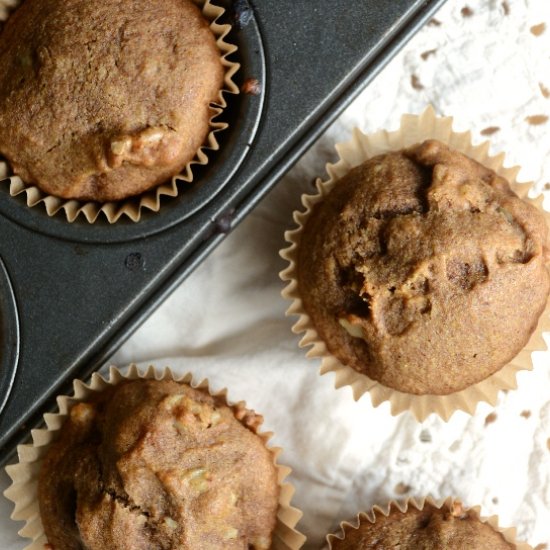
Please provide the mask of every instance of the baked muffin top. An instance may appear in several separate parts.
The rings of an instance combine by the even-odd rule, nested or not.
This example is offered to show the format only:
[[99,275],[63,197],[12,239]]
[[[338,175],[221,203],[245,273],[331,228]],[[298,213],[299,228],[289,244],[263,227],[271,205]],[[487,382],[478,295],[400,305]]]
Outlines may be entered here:
[[464,512],[460,505],[456,504],[451,508],[445,505],[440,509],[426,503],[422,511],[410,507],[405,514],[394,508],[388,516],[377,515],[374,523],[363,520],[358,529],[346,528],[344,540],[331,536],[331,550],[366,550],[370,549],[383,550],[392,550],[396,548],[400,550],[506,550],[513,549],[514,545],[507,542],[502,535],[487,524],[483,523],[472,512]]
[[117,200],[141,193],[179,173],[201,147],[208,133],[212,102],[216,101],[223,81],[221,55],[214,36],[198,8],[189,0],[26,0],[9,18],[0,35],[0,154],[6,157],[15,173],[27,183],[37,185],[46,193],[68,199],[103,201]]
[[90,401],[74,405],[57,439],[49,449],[41,465],[38,494],[41,516],[47,538],[54,550],[178,550],[211,548],[265,550],[271,547],[272,534],[275,527],[279,493],[278,478],[273,456],[255,432],[263,418],[240,406],[228,407],[223,399],[172,381],[149,381],[139,380],[120,384],[97,394]]
[[433,140],[406,150],[378,156],[351,170],[313,210],[301,235],[297,264],[298,284],[304,307],[329,351],[345,364],[394,389],[413,394],[446,394],[461,390],[488,377],[512,359],[527,343],[545,306],[550,287],[547,266],[547,228],[541,212],[512,193],[509,184],[491,170]]

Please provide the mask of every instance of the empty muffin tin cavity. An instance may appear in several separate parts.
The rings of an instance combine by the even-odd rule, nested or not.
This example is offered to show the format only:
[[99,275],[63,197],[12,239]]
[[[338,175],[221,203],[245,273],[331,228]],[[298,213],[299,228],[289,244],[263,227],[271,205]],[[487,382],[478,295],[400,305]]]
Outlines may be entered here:
[[17,307],[13,290],[9,276],[1,257],[0,260],[0,415],[6,403],[13,385],[18,362],[19,352],[19,321]]

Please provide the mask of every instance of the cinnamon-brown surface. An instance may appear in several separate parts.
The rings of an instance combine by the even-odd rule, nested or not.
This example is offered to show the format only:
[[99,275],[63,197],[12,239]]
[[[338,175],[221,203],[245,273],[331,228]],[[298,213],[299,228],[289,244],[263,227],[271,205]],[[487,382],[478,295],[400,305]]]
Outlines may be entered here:
[[223,81],[223,70],[216,40],[200,10],[189,0],[26,0],[9,18],[0,35],[0,154],[6,157],[15,173],[27,183],[34,183],[47,193],[68,199],[105,201],[116,200],[141,193],[180,172],[202,145],[209,131],[210,103],[216,101]]
[[405,514],[394,508],[388,516],[378,514],[374,523],[363,519],[358,529],[345,528],[345,539],[331,538],[331,550],[476,550],[509,550],[515,547],[489,525],[481,522],[472,512],[462,512],[460,506],[451,509],[445,505],[440,509],[426,503],[422,512],[410,506]]
[[314,209],[301,236],[297,268],[299,289],[304,307],[329,351],[345,364],[394,389],[415,394],[446,394],[458,391],[490,376],[513,358],[527,343],[545,306],[550,287],[547,266],[547,228],[541,212],[512,193],[508,183],[492,171],[436,141],[429,141],[409,149],[376,157],[351,170]]
[[213,548],[263,550],[270,548],[276,521],[279,490],[274,458],[255,431],[263,419],[240,406],[228,407],[221,397],[212,397],[205,391],[171,381],[139,381],[123,383],[100,393],[88,402],[74,405],[58,439],[52,445],[42,463],[39,481],[39,500],[41,516],[48,541],[55,550],[192,550]]

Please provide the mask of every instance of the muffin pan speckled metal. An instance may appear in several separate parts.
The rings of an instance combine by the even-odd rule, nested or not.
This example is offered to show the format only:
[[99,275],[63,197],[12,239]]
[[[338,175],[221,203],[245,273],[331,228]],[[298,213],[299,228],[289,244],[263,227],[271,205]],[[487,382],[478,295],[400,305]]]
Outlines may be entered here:
[[276,183],[307,148],[413,34],[445,0],[364,0],[357,2],[271,0],[219,0],[233,29],[227,40],[240,48],[233,58],[242,65],[235,78],[244,93],[228,97],[228,107],[222,116],[230,128],[219,134],[220,150],[210,154],[210,164],[197,169],[194,183],[174,199],[164,199],[159,213],[146,212],[138,223],[123,219],[113,225],[101,220],[92,225],[80,219],[70,225],[61,214],[50,218],[42,207],[28,208],[22,196],[10,197],[6,180],[0,183],[0,462],[6,462],[21,439],[40,421],[42,413],[53,407],[53,396],[67,392],[73,377],[84,378],[99,367],[161,302],[183,280]]

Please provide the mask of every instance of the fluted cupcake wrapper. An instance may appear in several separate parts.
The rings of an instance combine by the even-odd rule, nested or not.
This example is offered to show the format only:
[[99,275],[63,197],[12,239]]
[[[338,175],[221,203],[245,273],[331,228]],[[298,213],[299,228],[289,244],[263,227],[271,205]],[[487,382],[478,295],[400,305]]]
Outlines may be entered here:
[[[41,521],[37,496],[38,478],[42,459],[46,454],[49,444],[55,440],[58,432],[65,421],[72,406],[88,399],[94,394],[127,380],[145,379],[168,380],[189,384],[192,388],[205,390],[214,397],[222,397],[228,406],[246,406],[244,402],[234,403],[227,400],[227,388],[213,393],[209,388],[208,378],[196,383],[192,374],[188,373],[183,376],[176,376],[168,367],[160,371],[151,366],[143,372],[138,369],[136,365],[130,365],[126,373],[115,367],[110,367],[109,375],[107,379],[97,373],[93,373],[89,385],[77,379],[73,383],[74,392],[72,396],[57,396],[58,413],[44,413],[45,428],[31,430],[32,443],[18,446],[17,450],[19,459],[19,463],[5,467],[13,483],[3,494],[16,505],[10,518],[25,522],[25,526],[18,532],[22,537],[33,540],[24,550],[43,550],[47,541]],[[276,528],[273,537],[272,548],[279,550],[298,550],[305,543],[305,537],[295,528],[302,515],[301,511],[290,505],[294,491],[293,486],[285,481],[292,469],[277,463],[282,448],[269,447],[268,442],[273,433],[255,431],[273,455],[273,462],[277,469],[280,489]]]
[[360,525],[368,523],[374,524],[379,516],[388,516],[392,511],[397,510],[402,513],[405,514],[409,508],[414,508],[421,511],[427,503],[439,509],[444,507],[452,511],[456,505],[462,512],[472,514],[482,522],[487,524],[492,527],[494,531],[499,532],[507,542],[515,546],[516,550],[533,550],[532,547],[525,543],[516,541],[516,529],[499,527],[498,516],[485,517],[481,516],[481,508],[477,506],[469,508],[463,506],[459,501],[452,497],[440,500],[436,500],[429,496],[417,500],[412,497],[403,502],[391,501],[384,507],[374,506],[369,511],[359,513],[353,522],[344,521],[340,523],[340,531],[336,534],[330,534],[326,536],[328,550],[332,550],[332,544],[334,540],[344,540],[350,531],[358,529]]
[[302,231],[315,205],[323,200],[340,179],[354,167],[377,155],[406,148],[428,139],[436,139],[488,167],[507,180],[516,194],[521,198],[537,207],[544,215],[546,222],[550,227],[550,214],[542,208],[543,196],[533,199],[527,197],[533,183],[518,183],[516,179],[520,167],[504,167],[505,154],[489,156],[489,141],[473,146],[470,132],[454,132],[452,128],[453,117],[438,117],[430,105],[421,115],[403,115],[399,129],[395,131],[384,130],[368,135],[357,129],[353,130],[351,141],[335,145],[340,161],[326,166],[328,179],[324,181],[318,179],[316,183],[317,193],[302,195],[303,211],[294,212],[295,228],[284,233],[289,246],[279,253],[290,265],[280,273],[281,279],[287,283],[281,295],[292,302],[286,313],[299,317],[292,329],[294,333],[303,335],[299,347],[309,347],[307,358],[321,358],[320,374],[335,373],[335,387],[351,386],[356,401],[369,392],[373,407],[389,400],[393,416],[408,410],[421,422],[432,413],[447,421],[457,409],[473,414],[479,402],[486,402],[495,406],[499,391],[517,388],[516,376],[518,371],[533,369],[531,353],[548,349],[541,334],[550,330],[550,307],[548,303],[539,320],[538,325],[527,344],[512,361],[487,378],[463,390],[447,395],[415,395],[392,389],[345,365],[329,352],[326,345],[320,337],[302,303],[297,277],[297,257]]
[[[139,221],[144,210],[156,212],[160,210],[162,197],[176,197],[179,193],[179,187],[192,184],[194,179],[193,172],[193,165],[206,165],[209,161],[207,151],[218,151],[219,145],[216,134],[228,127],[227,123],[215,120],[227,106],[225,93],[238,94],[240,90],[233,80],[233,76],[241,68],[239,64],[228,59],[230,55],[237,51],[238,47],[225,41],[231,29],[230,25],[217,22],[225,11],[222,7],[213,5],[210,0],[191,0],[201,8],[203,16],[210,22],[210,28],[216,38],[216,42],[221,54],[221,61],[225,71],[223,88],[221,89],[215,102],[211,105],[210,130],[204,143],[192,159],[179,174],[173,176],[171,180],[157,186],[139,195],[122,200],[102,203],[90,201],[69,200],[45,193],[36,186],[27,184],[14,174],[8,162],[0,158],[0,180],[8,178],[10,195],[14,197],[24,193],[28,207],[43,206],[50,217],[63,214],[70,223],[83,216],[88,223],[94,223],[103,216],[111,224],[125,217],[135,222]],[[21,4],[21,0],[0,0],[0,22],[7,20],[11,11]]]

